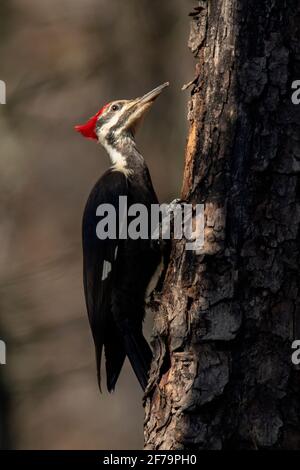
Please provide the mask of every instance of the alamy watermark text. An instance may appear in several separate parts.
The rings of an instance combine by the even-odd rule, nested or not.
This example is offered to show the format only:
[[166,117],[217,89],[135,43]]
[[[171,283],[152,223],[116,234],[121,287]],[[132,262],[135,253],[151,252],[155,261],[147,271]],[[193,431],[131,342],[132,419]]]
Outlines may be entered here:
[[127,206],[127,196],[119,196],[119,204],[117,208],[111,204],[102,204],[97,207],[96,214],[100,219],[96,227],[96,233],[98,238],[102,240],[109,239],[149,239],[155,240],[162,239],[166,240],[171,238],[178,239],[186,239],[186,250],[192,250],[197,251],[204,247],[204,204],[196,204],[194,208],[192,204],[182,203],[160,204],[152,204],[150,208],[143,204],[138,203]]

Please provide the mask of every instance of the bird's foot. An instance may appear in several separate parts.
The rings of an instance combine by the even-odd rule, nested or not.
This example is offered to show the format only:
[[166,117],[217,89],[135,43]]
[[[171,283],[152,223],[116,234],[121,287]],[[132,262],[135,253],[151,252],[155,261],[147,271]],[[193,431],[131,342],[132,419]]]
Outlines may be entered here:
[[175,199],[171,201],[168,205],[168,206],[167,210],[168,214],[173,213],[173,215],[177,207],[181,207],[185,202],[185,201],[179,198],[175,198]]

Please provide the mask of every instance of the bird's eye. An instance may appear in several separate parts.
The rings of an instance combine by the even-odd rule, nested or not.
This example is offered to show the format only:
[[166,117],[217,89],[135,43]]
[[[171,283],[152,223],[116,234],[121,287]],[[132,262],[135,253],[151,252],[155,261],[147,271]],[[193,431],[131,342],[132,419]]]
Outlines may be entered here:
[[115,104],[114,104],[111,109],[114,111],[117,111],[119,108],[119,106]]

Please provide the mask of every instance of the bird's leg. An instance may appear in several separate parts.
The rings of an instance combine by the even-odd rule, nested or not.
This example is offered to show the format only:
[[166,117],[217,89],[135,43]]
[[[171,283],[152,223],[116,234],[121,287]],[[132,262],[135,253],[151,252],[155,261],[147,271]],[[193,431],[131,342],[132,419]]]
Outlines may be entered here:
[[160,224],[160,230],[161,238],[165,239],[164,238],[165,233],[169,230],[168,223],[170,226],[170,231],[172,235],[170,238],[180,238],[180,234],[182,234],[184,217],[183,218],[184,211],[184,207],[185,201],[179,198],[176,198],[170,202],[167,206],[166,211],[162,220]]
[[176,198],[172,200],[168,205],[168,209],[167,209],[169,213],[172,212],[173,212],[177,205],[180,205],[185,202],[179,198]]
[[174,219],[176,216],[177,211],[180,211],[180,218],[183,211],[183,206],[185,202],[179,198],[176,198],[168,204],[162,204],[163,209],[161,211],[161,219],[155,229],[152,233],[152,240],[165,240],[167,239],[166,235],[173,232],[173,228]]
[[151,289],[152,295],[149,294],[149,299],[148,304],[151,304],[153,309],[155,309],[156,299],[155,301],[156,294],[160,293],[163,283],[170,257],[171,247],[171,241],[176,234],[175,238],[180,238],[180,234],[183,235],[183,207],[184,201],[178,198],[176,198],[168,204],[163,204],[161,207],[161,218],[151,235],[153,249],[161,251],[162,261],[159,270],[156,274],[156,278],[153,289]]

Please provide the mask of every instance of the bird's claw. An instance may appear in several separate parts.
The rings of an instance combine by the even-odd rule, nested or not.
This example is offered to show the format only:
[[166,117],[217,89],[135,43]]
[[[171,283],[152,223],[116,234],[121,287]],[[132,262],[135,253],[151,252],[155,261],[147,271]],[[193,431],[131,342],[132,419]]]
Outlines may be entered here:
[[175,198],[175,199],[171,201],[168,205],[168,209],[167,210],[168,214],[169,214],[175,210],[177,206],[180,206],[185,203],[185,201],[179,198]]

